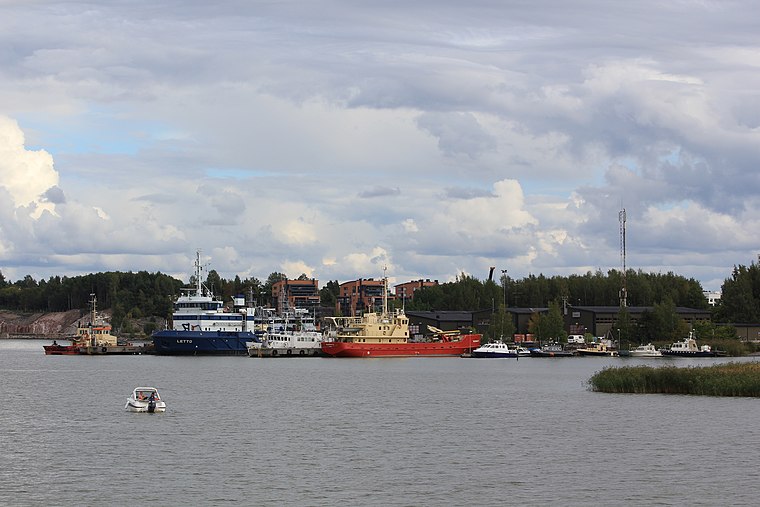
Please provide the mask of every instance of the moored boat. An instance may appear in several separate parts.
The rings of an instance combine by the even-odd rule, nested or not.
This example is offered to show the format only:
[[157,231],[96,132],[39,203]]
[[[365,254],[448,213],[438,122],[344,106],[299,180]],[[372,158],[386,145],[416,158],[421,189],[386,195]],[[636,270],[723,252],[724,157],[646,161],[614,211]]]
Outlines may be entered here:
[[698,346],[696,341],[693,336],[693,333],[690,332],[688,337],[682,341],[676,342],[671,345],[670,348],[659,350],[664,356],[687,357],[714,357],[716,354],[709,345]]
[[480,346],[481,335],[470,333],[463,334],[458,331],[443,331],[427,326],[435,335],[423,341],[414,341],[409,338],[409,319],[402,310],[388,311],[387,297],[388,289],[387,278],[384,277],[383,303],[382,312],[368,312],[359,317],[330,317],[331,328],[321,346],[324,354],[335,357],[398,357],[421,356],[457,356],[471,352]]
[[617,356],[617,351],[610,348],[603,342],[592,342],[594,343],[589,343],[586,347],[577,349],[576,351],[578,355],[585,356]]
[[562,344],[558,343],[550,343],[544,345],[539,348],[531,349],[530,352],[531,357],[571,357],[575,355],[573,351],[565,349]]
[[46,355],[79,355],[79,346],[74,342],[69,345],[64,345],[58,344],[55,339],[51,345],[44,345],[43,347]]
[[125,406],[125,410],[133,412],[148,413],[156,413],[165,412],[166,408],[166,404],[161,398],[156,388],[152,387],[136,387],[128,398]]
[[482,345],[471,352],[471,357],[478,358],[516,358],[530,356],[530,352],[527,348],[518,346],[512,348],[507,344],[501,341],[494,341]]
[[632,357],[643,358],[658,357],[662,357],[662,353],[655,347],[650,342],[646,345],[640,345],[633,349],[629,350],[629,356]]
[[[250,357],[296,357],[317,356],[322,354],[321,344],[324,336],[317,330],[313,319],[304,314],[308,312],[303,309],[296,309],[292,314],[297,323],[291,324],[290,315],[286,315],[284,322],[280,324],[271,324],[261,336],[259,342],[248,342],[247,348]],[[295,325],[296,329],[291,328]]]
[[233,302],[234,312],[225,311],[223,302],[215,297],[201,280],[201,271],[200,252],[197,251],[195,265],[195,287],[185,289],[175,302],[171,329],[154,332],[152,336],[155,353],[166,355],[248,355],[247,343],[260,341],[255,332],[254,309],[246,306],[242,297],[235,298]]

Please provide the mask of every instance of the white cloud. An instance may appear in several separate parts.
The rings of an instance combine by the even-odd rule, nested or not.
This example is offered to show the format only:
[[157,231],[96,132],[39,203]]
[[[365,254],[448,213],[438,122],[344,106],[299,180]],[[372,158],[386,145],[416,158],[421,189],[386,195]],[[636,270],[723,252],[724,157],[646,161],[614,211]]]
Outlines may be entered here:
[[50,189],[58,187],[59,176],[53,166],[53,160],[50,154],[42,150],[33,151],[26,148],[23,131],[19,127],[16,121],[0,114],[0,183],[8,192],[16,208],[29,207],[31,214],[35,219],[39,218],[44,211],[55,213],[55,204],[44,197]]
[[754,260],[757,247],[746,231],[755,229],[760,215],[760,149],[759,34],[744,22],[751,3],[692,3],[564,6],[549,2],[494,6],[492,2],[390,4],[344,6],[328,3],[215,6],[169,2],[154,7],[147,22],[122,3],[103,3],[85,12],[59,2],[53,10],[44,1],[9,5],[0,23],[0,41],[6,42],[0,86],[0,166],[0,269],[9,277],[113,269],[155,269],[187,275],[196,247],[208,251],[219,274],[260,277],[285,269],[330,279],[380,276],[385,263],[398,276],[450,279],[462,271],[485,276],[490,265],[502,265],[515,275],[574,272],[619,264],[617,210],[628,208],[632,266],[682,266],[686,274],[714,281],[735,264]]

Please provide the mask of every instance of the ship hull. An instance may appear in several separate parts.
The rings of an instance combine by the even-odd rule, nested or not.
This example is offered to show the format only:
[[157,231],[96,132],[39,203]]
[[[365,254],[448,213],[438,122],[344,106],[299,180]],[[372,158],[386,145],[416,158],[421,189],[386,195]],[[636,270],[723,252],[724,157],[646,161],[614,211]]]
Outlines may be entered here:
[[162,355],[248,355],[247,342],[258,341],[258,337],[252,332],[248,331],[201,331],[165,330],[153,334],[154,353]]
[[46,355],[78,355],[80,352],[78,346],[72,345],[48,345],[43,347]]
[[661,350],[662,356],[681,357],[715,357],[717,353],[710,351],[675,351],[664,349],[666,350]]
[[480,335],[475,334],[471,335],[464,335],[461,340],[453,341],[426,342],[384,343],[325,342],[322,343],[322,352],[326,355],[334,357],[359,357],[363,358],[380,357],[412,357],[429,356],[433,357],[450,356],[457,356],[467,353],[480,346]]

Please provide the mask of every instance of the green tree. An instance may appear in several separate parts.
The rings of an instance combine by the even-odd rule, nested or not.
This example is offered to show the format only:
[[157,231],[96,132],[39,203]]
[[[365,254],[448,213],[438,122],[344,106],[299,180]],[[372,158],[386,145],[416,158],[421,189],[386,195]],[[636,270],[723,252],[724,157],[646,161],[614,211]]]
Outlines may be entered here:
[[632,343],[636,342],[634,335],[635,331],[635,327],[627,307],[621,307],[618,312],[614,321],[613,328],[615,331],[615,340],[619,341],[618,346],[621,349],[628,349]]
[[321,305],[329,307],[334,307],[336,303],[337,298],[339,294],[339,284],[337,280],[333,281],[329,281],[319,290],[320,296],[320,301]]
[[559,302],[555,300],[549,303],[549,310],[544,316],[544,321],[542,324],[542,330],[544,334],[543,338],[547,340],[558,341],[565,339],[567,334],[564,328],[564,320]]

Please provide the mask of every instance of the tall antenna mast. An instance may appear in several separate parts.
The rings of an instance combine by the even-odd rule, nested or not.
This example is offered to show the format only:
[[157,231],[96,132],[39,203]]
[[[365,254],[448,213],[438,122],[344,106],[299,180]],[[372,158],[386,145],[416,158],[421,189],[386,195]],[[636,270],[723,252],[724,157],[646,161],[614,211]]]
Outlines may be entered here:
[[626,211],[624,207],[619,213],[620,233],[621,265],[622,263],[622,285],[620,293],[620,307],[624,309],[627,305],[626,269]]
[[387,270],[387,266],[384,266],[383,269],[384,274],[383,277],[383,296],[382,305],[383,303],[382,311],[383,317],[387,316],[388,312],[388,289]]

